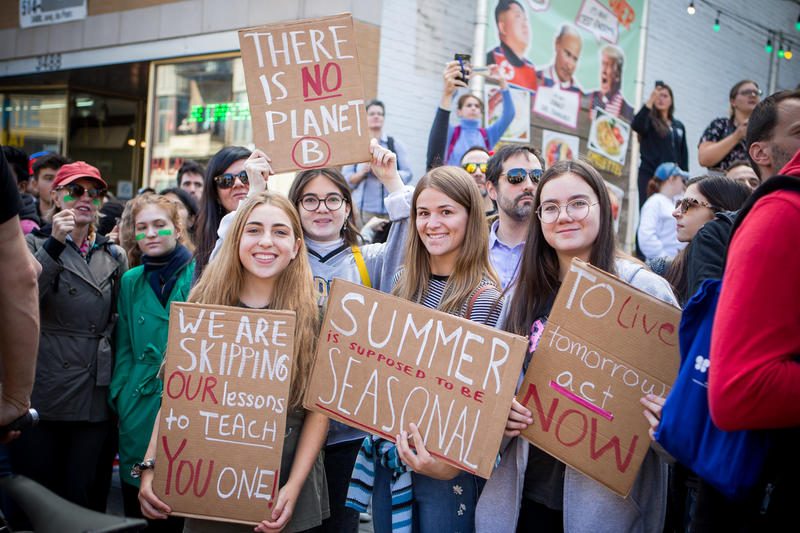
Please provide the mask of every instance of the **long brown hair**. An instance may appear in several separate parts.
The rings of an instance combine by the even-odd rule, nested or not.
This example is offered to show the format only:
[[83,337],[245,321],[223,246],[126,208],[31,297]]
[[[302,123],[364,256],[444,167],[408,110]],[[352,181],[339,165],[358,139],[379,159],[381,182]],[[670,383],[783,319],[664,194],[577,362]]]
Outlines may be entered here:
[[186,229],[181,226],[180,215],[177,204],[165,196],[151,193],[145,193],[134,198],[127,203],[121,216],[119,225],[120,243],[127,253],[130,268],[140,265],[142,254],[135,238],[135,217],[142,208],[148,205],[153,205],[163,210],[180,234],[177,240],[179,244],[184,246],[193,252],[194,248]]
[[[545,239],[538,216],[534,214],[531,218],[521,262],[519,277],[514,285],[515,289],[504,328],[508,331],[528,336],[533,322],[549,311],[560,285],[559,272],[559,260],[556,252]],[[534,204],[537,209],[541,202],[541,192],[545,184],[568,173],[575,174],[584,180],[592,189],[598,198],[600,216],[598,236],[592,246],[589,261],[592,265],[616,276],[615,259],[618,255],[613,225],[613,216],[610,200],[603,180],[598,172],[589,163],[582,160],[563,160],[555,163],[544,172],[537,189]]]
[[[350,205],[350,212],[345,221],[345,224],[341,231],[341,235],[346,243],[351,246],[362,244],[363,240],[357,228],[355,214],[350,187],[341,172],[335,168],[321,168],[301,171],[297,174],[290,188],[288,195],[289,199],[298,211],[302,208],[299,204],[305,187],[312,180],[318,176],[322,175],[331,180],[343,197],[346,205]],[[341,209],[346,208],[343,205]]]
[[187,302],[233,306],[238,304],[245,277],[245,270],[239,257],[239,242],[250,214],[257,207],[264,204],[274,205],[284,211],[290,220],[294,235],[300,243],[297,255],[277,277],[273,298],[269,308],[279,310],[293,310],[296,314],[293,366],[290,402],[291,407],[300,407],[312,365],[319,328],[319,315],[317,303],[320,295],[315,290],[305,244],[302,237],[302,229],[299,216],[289,200],[281,195],[265,191],[243,201],[238,209],[230,230],[214,260],[208,264],[198,282],[189,294]]
[[489,262],[488,247],[489,232],[481,195],[473,178],[462,169],[454,166],[441,166],[433,169],[424,175],[417,184],[412,199],[409,226],[405,249],[405,266],[392,293],[407,300],[422,302],[425,298],[431,277],[430,255],[423,243],[416,228],[416,208],[419,195],[425,188],[432,188],[444,194],[467,210],[467,219],[464,240],[457,257],[454,269],[448,278],[438,309],[445,312],[459,314],[471,295],[484,278],[500,287],[499,281]]
[[667,111],[667,118],[665,119],[654,104],[649,113],[653,127],[659,137],[664,138],[669,133],[670,125],[673,119],[674,111],[675,107],[674,102],[674,95],[672,89],[667,85],[662,83],[660,86],[667,90],[670,96],[670,105]]

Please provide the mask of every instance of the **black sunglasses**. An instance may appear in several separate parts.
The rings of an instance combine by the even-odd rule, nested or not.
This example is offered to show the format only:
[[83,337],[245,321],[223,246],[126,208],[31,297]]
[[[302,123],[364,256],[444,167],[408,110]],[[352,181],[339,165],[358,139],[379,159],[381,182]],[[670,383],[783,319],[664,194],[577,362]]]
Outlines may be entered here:
[[521,168],[513,168],[500,174],[505,174],[509,183],[515,185],[523,182],[528,176],[534,184],[538,184],[542,175],[542,169],[531,169],[529,170]]
[[107,191],[105,188],[100,188],[96,187],[90,188],[85,188],[81,185],[76,183],[70,183],[58,188],[59,190],[66,189],[71,197],[75,199],[82,197],[85,192],[89,194],[90,198],[95,199],[104,197]]
[[249,181],[245,169],[236,174],[226,173],[221,175],[215,176],[214,180],[218,188],[223,189],[228,189],[233,187],[235,183],[236,178],[240,178],[239,179],[243,185],[249,185]]

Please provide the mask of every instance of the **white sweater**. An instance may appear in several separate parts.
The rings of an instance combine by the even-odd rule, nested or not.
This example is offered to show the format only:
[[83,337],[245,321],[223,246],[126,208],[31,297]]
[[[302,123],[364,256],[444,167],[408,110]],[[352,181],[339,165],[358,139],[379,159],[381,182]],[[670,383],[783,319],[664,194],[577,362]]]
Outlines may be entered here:
[[677,240],[677,223],[672,214],[675,208],[673,202],[666,196],[660,193],[655,193],[648,198],[642,207],[637,235],[639,247],[648,260],[657,257],[668,257],[673,258],[686,244]]

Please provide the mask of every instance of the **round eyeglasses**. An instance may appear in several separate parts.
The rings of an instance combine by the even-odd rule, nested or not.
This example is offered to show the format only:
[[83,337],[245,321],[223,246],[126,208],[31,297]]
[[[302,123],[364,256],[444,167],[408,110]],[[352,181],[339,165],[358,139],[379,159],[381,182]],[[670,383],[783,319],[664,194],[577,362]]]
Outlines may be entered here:
[[328,195],[324,198],[320,198],[315,195],[311,194],[304,195],[300,200],[300,203],[305,210],[311,212],[316,211],[322,202],[329,211],[335,211],[341,208],[345,201],[341,195],[333,193]]
[[589,214],[591,207],[598,204],[600,202],[591,203],[587,200],[583,199],[576,199],[569,202],[563,206],[555,202],[543,202],[537,209],[537,214],[540,220],[544,223],[553,223],[557,221],[560,215],[562,209],[565,209],[568,216],[575,221],[579,221],[585,219]]

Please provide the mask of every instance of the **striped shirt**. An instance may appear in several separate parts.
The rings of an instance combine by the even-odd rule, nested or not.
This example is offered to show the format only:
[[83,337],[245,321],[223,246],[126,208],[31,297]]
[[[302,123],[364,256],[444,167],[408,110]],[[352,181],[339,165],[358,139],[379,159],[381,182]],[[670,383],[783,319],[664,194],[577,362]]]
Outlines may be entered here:
[[[475,290],[476,291],[485,285],[491,286],[476,298],[469,317],[466,317],[469,300],[464,303],[459,313],[449,313],[459,316],[496,328],[504,300],[500,292],[491,281],[484,279]],[[438,308],[449,277],[432,274],[425,296],[420,304],[433,310]],[[402,270],[395,275],[394,284],[396,285]]]

